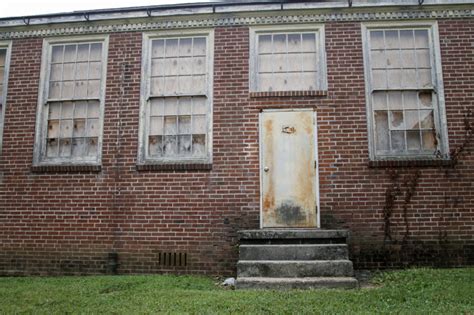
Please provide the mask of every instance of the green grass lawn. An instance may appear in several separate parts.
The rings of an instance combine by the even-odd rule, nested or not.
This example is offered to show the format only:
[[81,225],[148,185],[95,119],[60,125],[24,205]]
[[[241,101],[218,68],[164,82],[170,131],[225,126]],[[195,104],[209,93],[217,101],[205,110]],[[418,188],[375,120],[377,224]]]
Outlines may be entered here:
[[215,284],[216,280],[208,277],[159,275],[141,276],[96,276],[74,277],[10,277],[0,278],[0,314],[27,313],[41,314],[88,313],[140,314],[163,313],[194,313],[217,314],[226,313],[249,314],[253,313],[280,314],[356,313],[377,314],[383,313],[422,314],[474,314],[474,267],[463,269],[414,269],[382,273],[377,275],[372,281],[375,287],[356,290],[272,291],[237,291],[224,289]]

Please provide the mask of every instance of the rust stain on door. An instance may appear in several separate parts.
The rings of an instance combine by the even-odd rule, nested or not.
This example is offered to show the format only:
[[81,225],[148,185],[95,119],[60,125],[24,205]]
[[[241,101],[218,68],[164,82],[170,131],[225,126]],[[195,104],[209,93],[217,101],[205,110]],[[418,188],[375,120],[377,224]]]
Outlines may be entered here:
[[262,128],[261,132],[262,164],[262,227],[316,227],[316,217],[317,213],[315,188],[316,182],[316,171],[314,167],[315,155],[315,146],[313,116],[313,111],[287,111],[275,112],[262,112]]

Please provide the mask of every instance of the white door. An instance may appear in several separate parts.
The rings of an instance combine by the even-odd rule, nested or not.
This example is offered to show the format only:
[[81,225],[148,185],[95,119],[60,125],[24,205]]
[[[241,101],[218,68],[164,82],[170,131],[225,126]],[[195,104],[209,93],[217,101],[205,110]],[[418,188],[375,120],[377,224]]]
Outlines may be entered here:
[[261,228],[310,228],[319,227],[318,193],[316,127],[316,113],[312,110],[301,109],[289,110],[264,110],[260,115],[260,145],[261,189]]

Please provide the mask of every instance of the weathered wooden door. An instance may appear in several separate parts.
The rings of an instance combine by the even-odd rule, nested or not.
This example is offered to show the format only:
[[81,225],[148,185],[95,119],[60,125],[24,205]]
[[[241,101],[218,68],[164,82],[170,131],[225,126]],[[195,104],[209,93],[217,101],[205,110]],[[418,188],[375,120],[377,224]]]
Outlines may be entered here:
[[292,228],[299,227],[304,228],[319,227],[318,193],[316,113],[312,110],[299,109],[291,110],[264,110],[260,115],[260,145],[261,189],[261,228]]

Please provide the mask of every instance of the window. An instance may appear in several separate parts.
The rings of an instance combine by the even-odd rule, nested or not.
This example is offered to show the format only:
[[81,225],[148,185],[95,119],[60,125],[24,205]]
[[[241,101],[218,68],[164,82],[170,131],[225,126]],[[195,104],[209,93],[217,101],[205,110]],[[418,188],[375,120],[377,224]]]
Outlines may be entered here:
[[212,121],[212,64],[213,40],[211,31],[187,33],[182,31],[179,35],[172,33],[155,35],[149,34],[144,34],[143,55],[144,74],[142,78],[141,130],[139,157],[140,163],[211,163],[211,157],[212,135],[211,131]]
[[284,30],[265,27],[252,29],[251,34],[251,55],[250,62],[251,80],[250,85],[251,91],[264,92],[287,91],[303,91],[326,90],[326,82],[324,38],[324,29],[322,26],[317,28],[293,27]]
[[446,137],[440,57],[435,24],[408,26],[399,24],[394,26],[386,27],[368,26],[363,33],[365,37],[365,55],[367,86],[368,116],[371,145],[371,158],[381,159],[402,158],[433,158],[446,157],[448,152]]
[[7,95],[7,89],[8,75],[10,55],[10,43],[0,42],[0,154],[2,149],[3,131],[5,113],[6,109],[5,107]]
[[45,40],[44,45],[41,83],[38,110],[37,137],[37,143],[35,147],[35,164],[99,164],[101,159],[102,127],[102,122],[104,102],[105,79],[107,48],[107,37],[98,37],[58,39]]

